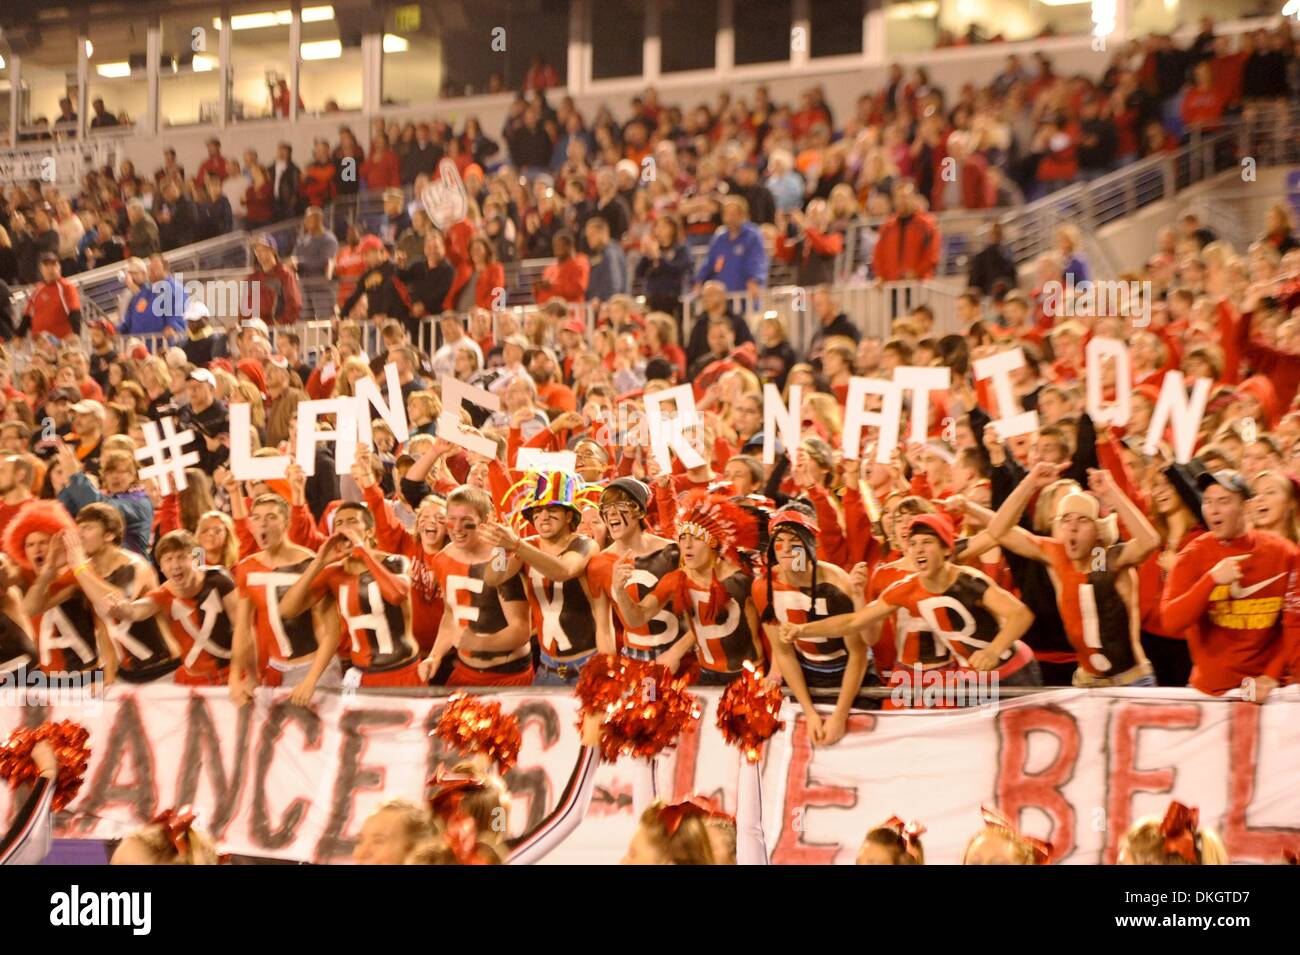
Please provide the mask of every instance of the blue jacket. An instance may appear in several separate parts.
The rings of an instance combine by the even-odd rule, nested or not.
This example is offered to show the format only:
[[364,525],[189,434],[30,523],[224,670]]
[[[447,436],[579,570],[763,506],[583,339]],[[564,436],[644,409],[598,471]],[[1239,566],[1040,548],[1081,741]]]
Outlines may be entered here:
[[121,323],[117,330],[123,335],[159,334],[169,327],[184,335],[186,331],[184,313],[187,302],[184,288],[174,275],[160,281],[142,286],[131,298],[125,306]]
[[748,281],[753,280],[762,285],[766,285],[769,260],[762,236],[757,227],[751,223],[743,223],[739,235],[733,239],[725,226],[718,228],[710,242],[706,257],[697,276],[697,283],[715,279],[722,281],[729,292],[745,292]]
[[95,488],[83,472],[78,472],[71,477],[67,485],[58,495],[58,499],[73,517],[85,506],[92,503],[108,503],[120,512],[125,524],[123,547],[148,558],[150,541],[153,527],[153,505],[146,493],[139,488],[117,494],[105,494]]
[[593,253],[590,257],[591,264],[588,288],[586,295],[587,300],[597,300],[605,301],[617,294],[628,294],[630,290],[629,273],[626,257],[621,247],[611,242],[599,253]]

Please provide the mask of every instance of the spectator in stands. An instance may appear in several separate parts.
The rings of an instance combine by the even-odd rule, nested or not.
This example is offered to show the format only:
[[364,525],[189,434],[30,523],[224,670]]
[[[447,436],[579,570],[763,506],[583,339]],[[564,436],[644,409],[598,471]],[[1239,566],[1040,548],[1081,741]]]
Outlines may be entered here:
[[319,207],[311,206],[304,213],[302,231],[295,242],[292,263],[300,277],[331,279],[334,259],[338,252],[339,244],[337,238],[325,228],[323,212]]
[[794,159],[787,149],[777,149],[772,151],[768,163],[768,176],[764,184],[775,202],[775,211],[787,213],[803,207],[804,193],[804,180],[794,168]]
[[195,299],[187,303],[184,314],[187,337],[180,345],[189,363],[201,368],[207,367],[215,360],[228,357],[228,345],[226,336],[217,332],[212,326],[210,312],[207,306],[202,302]]
[[194,243],[198,237],[198,210],[193,200],[188,196],[183,194],[181,180],[167,179],[162,186],[162,203],[155,208],[155,218],[158,225],[160,246],[164,252]]
[[636,282],[643,287],[648,310],[667,313],[681,319],[681,297],[693,271],[693,264],[689,253],[681,240],[680,227],[675,217],[663,216],[655,221],[652,234],[643,239],[640,248],[641,254],[636,266]]
[[532,59],[529,69],[525,76],[523,87],[523,92],[543,91],[560,85],[560,80],[557,70],[540,54],[536,54]]
[[223,192],[221,180],[216,176],[209,176],[206,181],[203,201],[197,206],[197,227],[196,238],[201,241],[230,233],[234,230],[234,216],[229,200]]
[[914,184],[909,180],[901,180],[895,185],[893,195],[894,213],[881,227],[873,258],[873,273],[882,282],[933,278],[938,262],[942,240],[938,228],[932,217],[921,209]]
[[251,229],[264,227],[273,221],[275,212],[273,186],[266,169],[254,160],[247,168],[249,183],[244,193],[242,204],[245,227]]
[[520,170],[523,175],[531,177],[543,172],[548,168],[554,144],[543,123],[541,110],[537,104],[528,104],[520,116],[507,122],[503,135],[510,154],[512,164]]
[[845,312],[840,310],[835,293],[829,286],[823,285],[813,289],[811,300],[813,316],[817,322],[817,328],[809,344],[806,360],[815,368],[820,370],[822,352],[827,339],[836,338],[846,338],[857,344],[861,338],[861,332]]
[[410,291],[411,301],[411,318],[416,321],[442,312],[455,277],[455,270],[446,257],[445,242],[442,234],[435,229],[429,229],[424,236],[422,256],[408,265],[400,276]]
[[162,251],[158,225],[144,208],[144,203],[138,199],[131,199],[126,205],[126,221],[131,223],[126,232],[126,241],[131,249],[131,254],[141,259]]
[[330,154],[329,143],[319,138],[313,145],[312,160],[304,171],[300,186],[301,200],[306,207],[316,206],[323,207],[338,195],[337,182],[337,166]]
[[351,317],[360,304],[363,294],[366,299],[365,316],[373,320],[394,319],[404,324],[409,321],[411,302],[409,290],[399,276],[396,265],[388,258],[384,244],[378,236],[367,235],[361,244],[361,250],[365,258],[366,270],[360,278],[351,296],[343,305],[340,313],[345,317]]
[[442,146],[433,140],[430,125],[423,122],[415,125],[415,138],[400,163],[402,185],[411,185],[419,175],[433,176],[444,154]]
[[207,157],[200,165],[196,173],[194,182],[196,187],[204,188],[206,182],[209,177],[216,177],[219,182],[224,181],[228,173],[228,164],[226,158],[222,155],[220,140],[214,137],[206,141]]
[[627,295],[630,291],[629,271],[625,255],[621,247],[611,241],[611,231],[606,219],[598,215],[586,221],[585,232],[589,251],[590,273],[585,297],[589,301],[607,301],[615,295]]
[[693,364],[708,351],[708,326],[711,321],[725,318],[731,323],[734,343],[741,344],[753,341],[753,335],[747,323],[731,309],[726,287],[719,281],[711,280],[702,285],[699,298],[700,307],[687,344],[686,355],[688,366]]
[[1111,171],[1116,163],[1117,141],[1115,122],[1102,116],[1103,101],[1098,97],[1089,95],[1080,106],[1080,136],[1078,154],[1080,174],[1085,181],[1097,178]]
[[62,277],[57,252],[45,251],[39,257],[40,282],[29,294],[27,305],[16,332],[18,337],[24,337],[30,332],[34,335],[50,334],[63,340],[80,333],[82,319],[80,298],[76,286]]
[[388,137],[381,133],[372,139],[370,152],[360,169],[360,176],[367,189],[374,190],[396,188],[400,190],[401,182],[399,162],[397,156],[389,147]]
[[176,150],[170,146],[163,150],[164,161],[162,166],[155,171],[154,178],[157,183],[161,184],[167,180],[175,180],[179,183],[183,183],[185,178],[183,166],[178,162]]
[[278,146],[272,176],[272,190],[274,210],[273,221],[281,221],[298,216],[300,209],[301,171],[292,158],[292,146],[286,142],[281,142]]
[[254,316],[275,324],[295,324],[299,319],[302,305],[301,292],[296,274],[280,259],[277,240],[269,234],[261,233],[254,238],[252,247],[255,261],[254,269],[249,278],[252,288],[257,290],[254,302]]
[[117,232],[115,217],[105,216],[100,219],[96,229],[95,241],[85,248],[85,268],[89,270],[101,266],[121,262],[125,256],[125,244],[122,238]]
[[216,380],[212,372],[204,368],[199,368],[190,372],[186,387],[188,402],[181,410],[180,422],[183,427],[194,431],[196,435],[195,449],[199,455],[199,468],[208,474],[214,474],[217,468],[225,465],[229,457],[229,418],[226,404],[216,398]]
[[541,278],[537,280],[533,288],[535,301],[539,304],[555,299],[573,303],[586,300],[590,278],[591,266],[587,256],[575,252],[573,235],[563,230],[555,234],[552,244],[552,250],[556,261],[546,267]]
[[65,274],[72,274],[79,270],[79,244],[86,230],[81,218],[72,209],[71,204],[65,197],[59,196],[55,203],[55,218],[54,225],[59,238],[58,249],[62,268]]
[[503,267],[496,261],[491,243],[480,236],[473,239],[469,245],[468,260],[456,265],[456,274],[444,308],[463,312],[476,307],[491,310],[505,305],[505,275]]
[[809,202],[806,213],[799,210],[781,216],[784,231],[778,234],[776,245],[776,256],[783,261],[796,263],[796,283],[806,287],[834,281],[836,260],[844,250],[844,235],[831,231],[829,209],[825,200],[815,199]]
[[767,282],[768,256],[761,233],[748,219],[748,206],[741,197],[728,197],[722,204],[723,226],[717,230],[709,244],[705,259],[696,276],[696,287],[714,279],[721,281],[728,292],[745,292],[755,297]]
[[92,106],[94,113],[90,124],[92,128],[99,128],[110,127],[119,125],[118,118],[106,109],[104,101],[101,97],[97,97],[92,101]]
[[133,293],[124,305],[117,331],[123,336],[165,334],[169,340],[181,337],[185,331],[184,316],[187,300],[183,286],[171,273],[160,253],[156,253],[145,260],[137,257],[128,262],[126,270],[126,285]]
[[1294,233],[1293,217],[1288,207],[1282,203],[1275,203],[1269,209],[1266,220],[1266,228],[1259,241],[1276,250],[1279,255],[1284,255],[1300,246]]
[[775,199],[769,188],[759,181],[757,162],[747,158],[737,166],[731,184],[731,192],[746,199],[752,221],[758,225],[774,223],[776,218],[776,206]]
[[1017,269],[1008,249],[1003,245],[1003,229],[1000,223],[994,222],[987,229],[988,242],[986,246],[972,258],[968,281],[969,286],[979,289],[986,296],[993,295],[996,287],[1011,288],[1015,286],[1018,276]]
[[399,186],[383,190],[383,212],[376,231],[385,245],[395,245],[400,235],[411,226],[411,219],[407,212],[404,193]]
[[346,239],[335,258],[334,275],[338,282],[338,293],[337,302],[340,307],[350,298],[359,278],[366,270],[365,258],[361,246],[364,236],[360,226],[354,221],[347,226]]
[[480,346],[466,334],[464,320],[457,313],[448,311],[440,315],[439,328],[443,344],[434,354],[432,362],[432,371],[437,380],[446,375],[454,375],[456,368],[456,354],[462,350],[468,350],[474,354],[477,368],[484,367],[484,358]]

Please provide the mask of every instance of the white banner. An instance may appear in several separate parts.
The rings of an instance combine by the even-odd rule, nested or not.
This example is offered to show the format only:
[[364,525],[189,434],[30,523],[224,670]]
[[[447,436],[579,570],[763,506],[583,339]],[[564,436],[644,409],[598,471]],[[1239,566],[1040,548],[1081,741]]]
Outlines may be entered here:
[[[1119,837],[1136,818],[1163,812],[1171,798],[1200,808],[1202,824],[1219,829],[1235,862],[1278,862],[1284,848],[1300,849],[1300,798],[1294,755],[1300,751],[1300,691],[1292,687],[1263,706],[1205,698],[1189,690],[1062,690],[1004,703],[994,711],[856,714],[843,741],[828,749],[812,750],[797,707],[787,707],[787,728],[770,743],[763,766],[764,825],[773,862],[792,864],[852,863],[865,831],[894,814],[924,823],[927,862],[954,863],[978,827],[980,804],[998,805],[1031,834],[1052,840],[1060,862],[1112,862]],[[252,705],[237,711],[222,689],[117,686],[99,711],[67,707],[46,711],[0,705],[0,740],[20,723],[67,717],[88,726],[93,752],[85,786],[59,822],[59,837],[111,838],[125,834],[168,806],[192,803],[225,852],[315,862],[346,862],[363,819],[385,798],[421,799],[424,781],[439,763],[456,760],[430,735],[441,699],[321,694],[312,711],[290,705],[287,691],[261,691]],[[506,709],[520,716],[524,737],[519,763],[506,778],[512,795],[511,833],[523,832],[552,806],[572,770],[578,754],[575,700],[568,694],[531,690],[499,694]],[[618,863],[636,826],[631,797],[637,764],[627,761],[602,767],[588,818],[547,863]],[[738,757],[713,727],[713,691],[702,691],[708,706],[701,725],[663,763],[659,778],[677,799],[695,791],[719,800],[734,812]],[[8,818],[10,795],[0,793],[0,818]]]

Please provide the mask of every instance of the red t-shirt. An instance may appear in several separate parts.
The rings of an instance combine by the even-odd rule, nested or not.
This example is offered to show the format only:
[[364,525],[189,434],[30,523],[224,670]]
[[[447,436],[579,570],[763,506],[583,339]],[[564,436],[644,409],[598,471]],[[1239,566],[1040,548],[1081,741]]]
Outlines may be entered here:
[[[1187,635],[1193,666],[1190,684],[1205,693],[1218,694],[1240,687],[1244,679],[1266,675],[1280,680],[1293,654],[1286,647],[1294,645],[1296,633],[1289,612],[1286,631],[1281,624],[1285,600],[1297,589],[1297,563],[1300,553],[1291,542],[1268,532],[1251,531],[1227,543],[1206,532],[1180,551],[1160,605],[1166,633]],[[1241,562],[1242,578],[1233,585],[1217,584],[1208,572],[1223,558],[1245,554],[1249,558]]]
[[235,581],[223,567],[206,567],[202,569],[203,581],[198,591],[190,598],[179,597],[164,584],[145,595],[154,601],[160,609],[160,616],[170,624],[170,630],[181,647],[181,667],[176,672],[176,682],[183,685],[209,685],[222,680],[230,662],[233,637],[233,622],[226,613],[223,598],[235,589]]
[[[332,594],[337,603],[343,633],[350,638],[350,657],[353,665],[367,672],[383,672],[401,668],[414,661],[418,651],[410,630],[410,618],[405,601],[395,604],[386,602],[379,584],[368,567],[359,574],[346,571],[341,561],[325,567],[312,584],[312,591],[319,595]],[[387,554],[382,557],[382,565],[391,575],[407,577],[410,561],[401,555]]]

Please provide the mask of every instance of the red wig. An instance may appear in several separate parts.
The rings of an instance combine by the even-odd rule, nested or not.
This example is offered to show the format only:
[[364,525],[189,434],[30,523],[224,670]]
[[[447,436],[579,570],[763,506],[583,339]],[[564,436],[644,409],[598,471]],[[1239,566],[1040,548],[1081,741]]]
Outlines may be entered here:
[[26,572],[35,572],[25,552],[25,540],[33,533],[40,532],[53,536],[63,530],[76,530],[76,525],[64,506],[56,500],[33,500],[22,507],[6,528],[4,542],[4,549],[11,559]]

